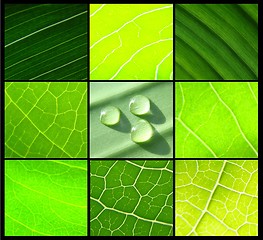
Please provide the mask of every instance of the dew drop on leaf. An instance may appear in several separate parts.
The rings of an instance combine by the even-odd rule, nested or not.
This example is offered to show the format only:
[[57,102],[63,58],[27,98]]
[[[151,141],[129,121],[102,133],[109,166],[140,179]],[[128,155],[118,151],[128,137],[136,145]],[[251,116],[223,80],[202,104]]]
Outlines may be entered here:
[[138,95],[136,96],[135,96],[131,99],[129,104],[130,112],[134,114],[135,115],[143,115],[149,113],[150,109],[150,100],[146,97],[142,95]]
[[102,124],[110,126],[113,125],[117,124],[120,120],[120,111],[117,107],[111,106],[109,106],[102,109],[100,115],[100,120]]
[[147,141],[151,139],[153,135],[153,129],[151,125],[148,121],[144,120],[140,120],[132,127],[131,132],[131,138],[133,142],[138,143],[142,143]]

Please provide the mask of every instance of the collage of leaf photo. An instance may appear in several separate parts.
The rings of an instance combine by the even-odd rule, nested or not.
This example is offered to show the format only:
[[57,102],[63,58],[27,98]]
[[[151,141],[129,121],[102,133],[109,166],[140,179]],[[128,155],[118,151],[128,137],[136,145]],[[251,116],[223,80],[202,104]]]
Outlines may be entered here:
[[219,0],[215,3],[160,1],[155,3],[133,2],[108,3],[79,0],[74,2],[1,0],[1,210],[1,239],[21,237],[64,237],[84,239],[97,236],[258,236],[258,183],[259,135],[258,130],[259,68],[258,59],[259,37],[258,33],[260,2],[256,0],[224,3]]

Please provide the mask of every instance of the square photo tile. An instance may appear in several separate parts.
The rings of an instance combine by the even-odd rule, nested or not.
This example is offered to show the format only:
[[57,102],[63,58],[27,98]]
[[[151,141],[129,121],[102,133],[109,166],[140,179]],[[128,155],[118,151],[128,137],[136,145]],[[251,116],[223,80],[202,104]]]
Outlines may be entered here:
[[88,35],[87,31],[88,21],[88,4],[5,4],[5,54],[4,58],[5,62],[5,80],[87,80],[87,63]]
[[5,215],[5,236],[87,236],[87,160],[5,160],[5,207],[4,211]]
[[163,160],[157,161],[149,160],[145,161],[141,160],[133,160],[129,161],[123,160],[91,160],[90,164],[91,168],[90,179],[91,186],[90,205],[90,228],[91,236],[172,236],[173,232],[173,162],[170,160]]
[[95,82],[90,83],[90,142],[90,158],[112,158],[116,157],[121,158],[173,158],[173,82]]
[[90,80],[173,80],[173,4],[90,4]]
[[175,145],[176,149],[175,154],[176,158],[258,158],[258,82],[218,82],[214,83],[210,82],[178,82],[176,85],[176,112]]
[[258,236],[258,160],[175,160],[175,194],[176,198],[175,202],[176,230],[175,236]]
[[67,158],[87,158],[87,83],[75,82],[19,82],[5,82],[5,158],[58,158],[62,157]]
[[176,80],[258,80],[258,4],[175,4],[176,14],[175,34],[176,44],[176,57],[175,62],[176,76]]

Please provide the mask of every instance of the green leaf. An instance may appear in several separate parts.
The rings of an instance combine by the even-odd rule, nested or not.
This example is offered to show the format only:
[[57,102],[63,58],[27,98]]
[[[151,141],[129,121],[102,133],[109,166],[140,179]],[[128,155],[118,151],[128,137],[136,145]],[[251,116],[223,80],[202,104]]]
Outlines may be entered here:
[[46,157],[44,158],[61,157],[87,157],[87,83],[70,83],[62,82],[58,83],[54,82],[47,83],[43,82],[36,82],[32,83],[24,82],[15,82],[11,83],[5,83],[5,157],[11,158],[15,157],[24,158]]
[[[123,157],[123,158],[130,157],[144,158],[145,157],[155,158],[162,157],[173,157],[172,147],[173,149],[173,83],[168,82],[154,83],[139,83],[135,82],[131,83],[103,82],[94,82],[90,84],[90,155],[92,158]],[[155,134],[149,142],[140,144],[134,143],[131,139],[130,132],[133,125],[137,123],[138,120],[143,118],[148,120],[154,128]],[[132,114],[129,110],[129,103],[131,98],[136,95],[143,95],[149,98],[151,102],[151,114],[139,117]],[[107,106],[114,106],[119,108],[121,112],[121,117],[120,122],[116,125],[111,127],[103,125],[100,121],[100,111]]]
[[173,221],[173,165],[172,161],[163,160],[159,161],[144,161],[140,160],[134,161],[109,161],[105,160],[99,161],[92,160],[91,163],[91,212],[91,225],[91,235],[98,236],[105,236],[109,235],[120,236],[165,236],[172,235]]
[[173,4],[90,4],[90,79],[93,80],[157,80],[169,80],[173,78]]
[[58,161],[52,160],[25,160],[21,161],[15,160],[5,160],[5,236],[46,236],[50,235],[57,236],[80,236],[87,235],[87,161],[69,160],[62,160]]
[[5,4],[5,80],[66,80],[87,79],[87,4]]
[[247,83],[237,82],[218,83],[198,82],[177,83],[176,86],[176,146],[176,157],[181,158],[189,157],[192,158],[212,158],[216,157],[225,158],[256,158],[258,155],[258,83],[254,82]]
[[175,203],[176,223],[176,236],[231,236],[235,235],[244,236],[256,236],[258,233],[258,161],[248,160],[177,160],[175,168],[176,170],[176,185],[175,189],[176,199]]
[[176,26],[175,30],[176,34],[176,80],[195,79],[218,80],[229,80],[237,79],[248,80],[256,80],[258,77],[258,4],[245,4],[241,5],[235,4],[176,4]]

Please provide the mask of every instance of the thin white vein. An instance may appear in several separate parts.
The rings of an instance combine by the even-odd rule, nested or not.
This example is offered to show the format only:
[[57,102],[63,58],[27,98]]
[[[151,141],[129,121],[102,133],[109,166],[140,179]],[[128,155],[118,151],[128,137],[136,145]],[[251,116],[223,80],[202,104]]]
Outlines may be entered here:
[[219,100],[226,108],[230,113],[234,120],[242,136],[247,143],[249,145],[256,155],[257,156],[258,156],[258,152],[257,151],[250,142],[245,135],[237,119],[237,118],[234,113],[231,109],[224,101],[220,96],[219,94],[214,87],[211,82],[209,84],[211,88],[216,95]]
[[69,50],[62,52],[61,52],[58,54],[48,58],[49,59],[44,59],[44,61],[38,63],[30,67],[22,69],[21,71],[18,71],[14,74],[8,77],[8,79],[16,78],[14,77],[18,75],[19,75],[24,72],[31,72],[28,70],[33,69],[39,67],[43,67],[41,66],[45,65],[47,69],[48,67],[53,66],[52,61],[57,58],[59,57],[63,58],[63,55],[67,55],[67,53],[74,52],[79,48],[80,48],[85,45],[87,45],[87,43],[83,43],[83,44],[78,45],[73,48],[69,48]]
[[227,230],[228,229],[234,232],[238,235],[238,231],[229,226],[223,221],[222,221],[215,215],[210,212],[208,212],[206,213],[215,219],[219,222],[226,228],[225,233]]
[[70,62],[60,66],[56,68],[41,74],[30,79],[28,80],[34,80],[40,77],[49,73],[57,70],[73,63],[77,61],[86,57],[88,56],[86,55],[84,56],[83,56]]
[[7,96],[8,94],[8,96],[14,105],[24,114],[25,118],[29,120],[29,121],[39,132],[40,133],[48,139],[49,141],[63,152],[65,153],[72,158],[72,156],[63,149],[62,149],[57,145],[49,138],[35,125],[29,117],[28,115],[29,113],[27,114],[17,105],[9,95],[6,91],[5,93]]
[[124,24],[119,28],[107,35],[101,38],[93,44],[90,48],[91,49],[97,45],[99,43],[105,39],[118,32],[123,28],[130,23],[143,16],[150,13],[162,10],[169,8],[170,8],[174,7],[172,5],[170,6],[166,6],[164,7],[151,10],[138,15],[129,21]]
[[39,52],[38,53],[33,55],[29,57],[19,61],[15,63],[10,66],[6,67],[5,70],[6,70],[15,66],[34,57],[42,54],[53,49],[62,45],[75,39],[87,34],[88,33],[83,33],[85,34],[82,34],[68,40],[54,46],[43,51]]
[[251,86],[250,82],[247,82],[247,83],[252,95],[258,105],[258,100]]
[[[97,199],[92,197],[89,198],[97,202],[101,205],[102,205],[104,209],[103,210],[99,215],[104,211],[108,209],[109,210],[117,212],[128,216],[132,216],[143,221],[149,222],[152,223],[157,223],[163,225],[169,226],[171,227],[174,225],[172,224],[171,224],[155,220],[147,219],[139,216],[133,213],[124,212],[120,210],[107,207],[106,205]],[[98,218],[98,217],[99,216],[95,217]]]
[[6,45],[5,48],[10,46],[14,44],[31,36],[43,31],[52,27],[58,25],[62,23],[70,20],[75,18],[79,16],[87,13],[87,11],[83,12],[82,12],[73,16],[58,22],[50,25],[41,29],[38,30],[21,38],[14,41]]
[[126,65],[140,52],[146,48],[147,48],[153,45],[157,44],[161,42],[172,41],[173,39],[174,38],[170,38],[166,39],[162,39],[152,43],[148,44],[143,47],[139,49],[133,54],[132,55],[127,61],[123,63],[117,71],[110,79],[111,80],[113,80]]
[[[73,75],[73,76],[80,72],[81,72],[85,70],[85,74],[87,71],[87,67],[83,68],[79,70],[74,72],[67,75],[62,78],[56,80],[62,80],[68,77]],[[83,80],[86,79],[85,77]]]
[[155,80],[158,80],[158,73],[160,65],[174,52],[172,51],[170,52],[161,60],[159,64],[157,64],[155,74]]
[[[258,199],[258,197],[254,195],[252,195],[243,191],[241,192],[238,191],[232,188],[226,186],[222,184],[218,183],[218,187],[219,186],[228,190],[232,192],[234,192],[240,195],[245,195],[245,196]],[[248,183],[250,181],[249,179]],[[252,174],[251,175],[252,177]]]
[[216,189],[217,188],[223,173],[227,162],[227,160],[225,160],[224,159],[223,164],[220,171],[218,175],[218,177],[214,186],[213,189],[212,189],[206,204],[202,213],[198,219],[192,230],[188,235],[189,236],[194,232],[204,216],[207,212],[209,206],[211,202],[211,201]]
[[205,140],[203,140],[191,129],[179,118],[176,118],[176,120],[180,122],[183,126],[184,127],[195,137],[203,144],[201,145],[204,145],[211,154],[216,158],[218,158],[218,157],[215,153],[204,141]]
[[90,15],[90,17],[92,17],[106,5],[107,4],[101,4],[103,5],[99,7],[95,12]]
[[87,206],[86,205],[82,206],[67,202],[66,202],[62,200],[58,199],[46,194],[31,188],[27,186],[26,185],[19,182],[15,181],[15,179],[11,178],[9,175],[5,174],[5,176],[9,178],[11,181],[24,188],[28,190],[36,193],[40,195],[42,195],[48,198],[48,199],[52,199],[53,200],[64,204],[67,205],[79,208],[87,208]]
[[22,10],[23,11],[16,12],[7,16],[5,16],[5,20],[6,19],[10,17],[18,14],[24,12],[31,10],[35,8],[41,7],[44,5],[36,5],[36,6]]
[[71,165],[67,163],[56,160],[48,160],[49,162],[53,162],[59,164],[64,165],[70,168],[74,168],[82,170],[87,171],[87,168],[82,167],[75,165],[76,166],[72,165]]
[[185,102],[185,98],[183,88],[181,83],[180,82],[178,83],[181,91],[182,99],[182,104],[180,113],[178,114],[178,118],[181,118],[182,113],[184,108]]
[[143,165],[144,166],[135,163],[131,161],[127,160],[126,161],[126,162],[140,168],[140,169],[145,170],[151,170],[156,171],[156,170],[160,171],[164,171],[164,170],[168,172],[173,173],[173,171],[167,168],[159,168],[153,167],[155,168],[151,167],[146,167]]
[[120,43],[118,47],[113,49],[110,53],[106,55],[104,59],[103,58],[102,62],[99,63],[96,67],[91,70],[90,74],[92,74],[96,69],[97,71],[97,68],[101,66],[107,59],[109,57],[118,49],[122,47],[122,41],[120,35],[118,35]]
[[42,18],[47,15],[52,14],[56,12],[65,10],[66,9],[70,7],[64,7],[66,8],[61,8],[54,11],[53,11],[36,16],[38,17],[31,18],[28,20],[22,22],[18,24],[17,24],[14,26],[10,28],[5,30],[5,32],[6,32],[18,27],[19,29],[20,27],[20,26],[31,21],[33,21],[39,18]]
[[32,228],[17,220],[9,215],[10,214],[5,213],[5,216],[9,217],[11,219],[15,222],[16,222],[26,228],[33,232],[35,232],[39,234],[47,236],[52,236],[46,233],[41,232]]

